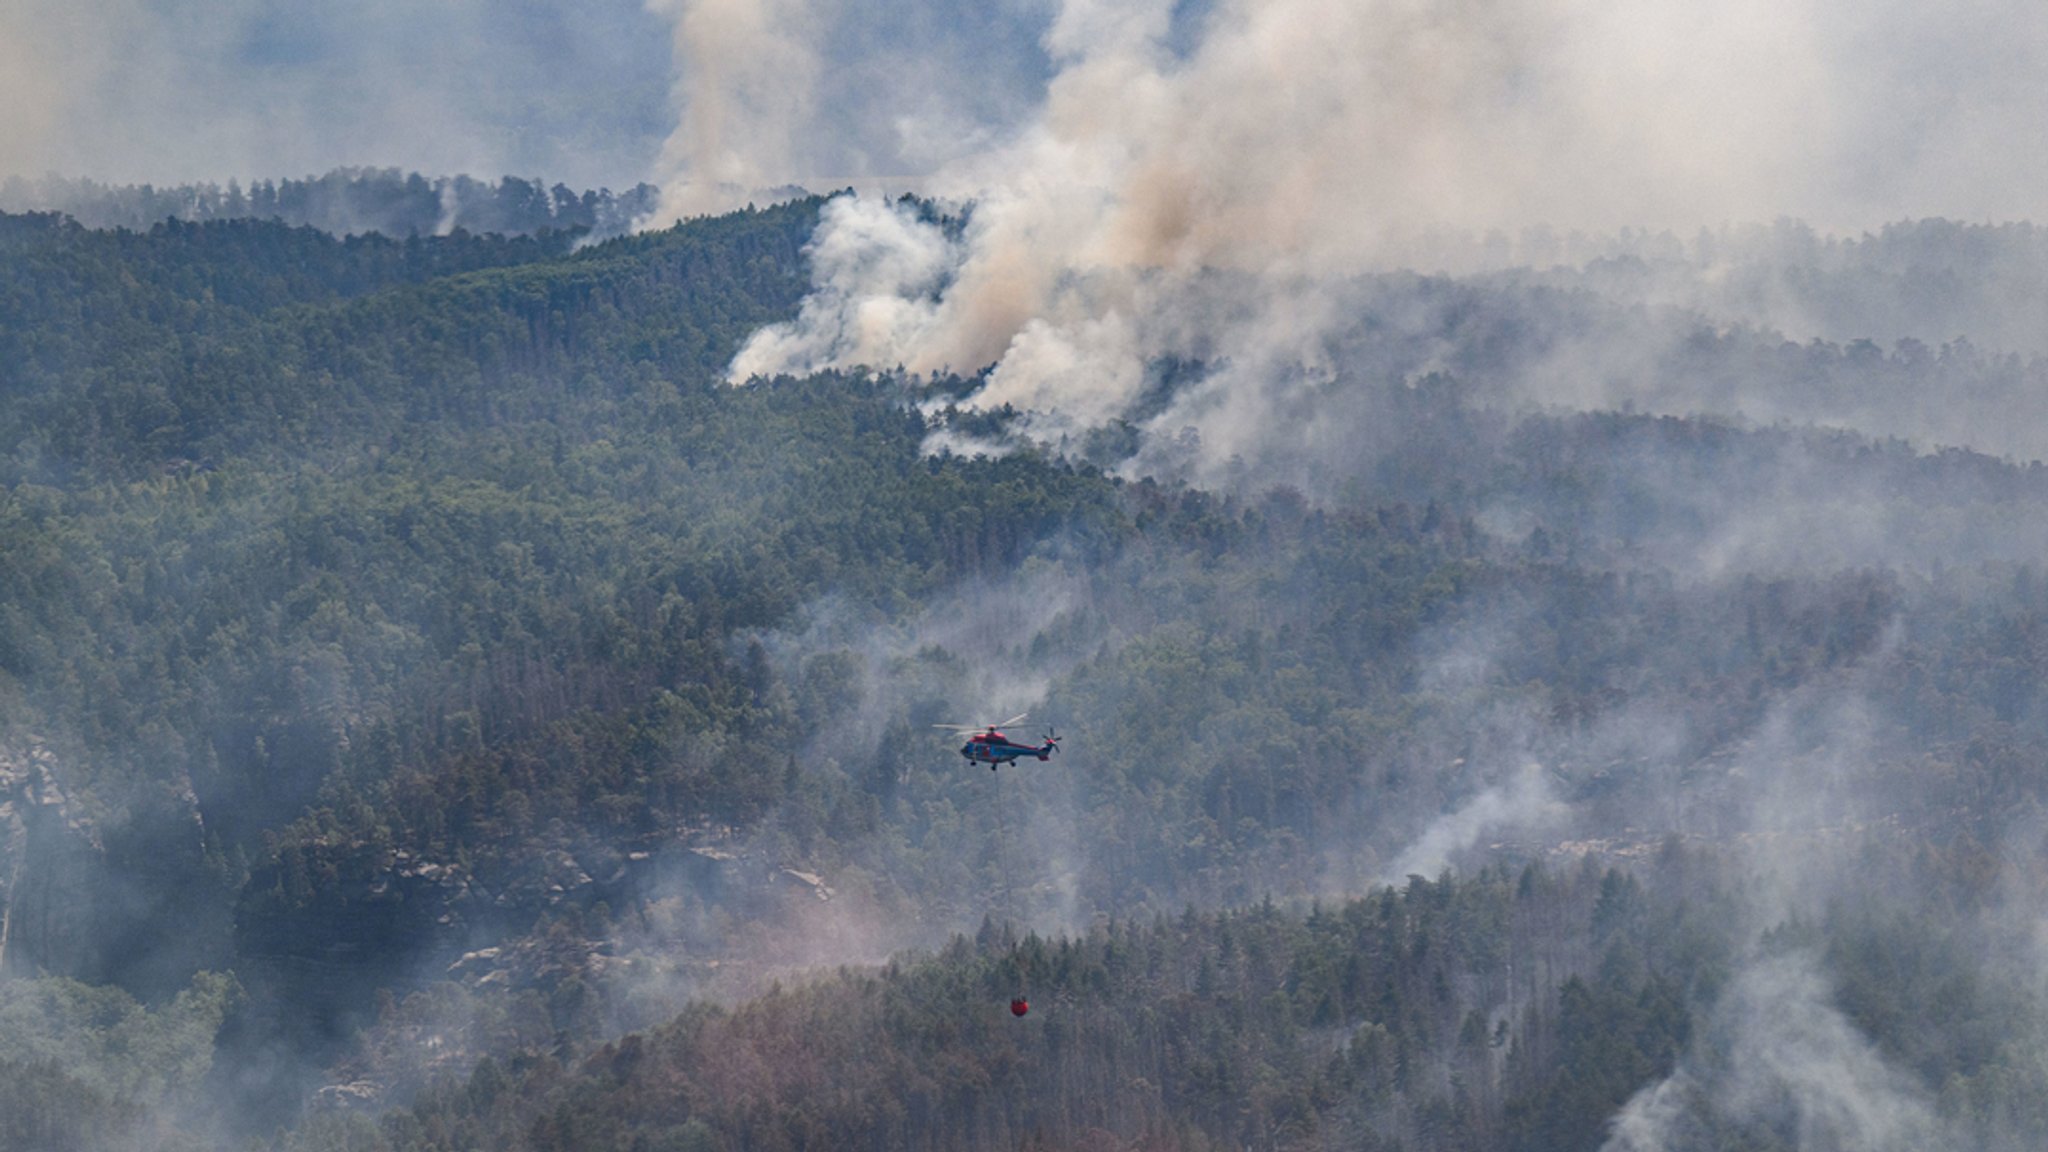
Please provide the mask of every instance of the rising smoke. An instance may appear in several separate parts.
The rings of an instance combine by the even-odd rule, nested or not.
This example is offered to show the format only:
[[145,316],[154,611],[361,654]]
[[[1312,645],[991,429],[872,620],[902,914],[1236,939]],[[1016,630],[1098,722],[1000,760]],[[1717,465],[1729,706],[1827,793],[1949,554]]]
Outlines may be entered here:
[[[1054,71],[1034,115],[1000,142],[942,166],[924,186],[972,208],[957,236],[904,205],[866,197],[835,202],[814,241],[816,291],[795,321],[760,332],[731,365],[732,379],[855,365],[988,373],[973,405],[1029,410],[1028,433],[1050,440],[1119,416],[1142,420],[1154,445],[1199,437],[1207,482],[1273,410],[1312,408],[1333,377],[1330,340],[1361,315],[1356,276],[1396,266],[1466,270],[1571,250],[1541,239],[1629,229],[1681,230],[1794,215],[1840,230],[1916,214],[2023,216],[2037,208],[2042,151],[2022,142],[2021,125],[2048,100],[2024,49],[2048,37],[2048,22],[2030,8],[1990,4],[1936,17],[1894,6],[1743,4],[1703,13],[1680,4],[1339,3],[1222,3],[1196,21],[1165,3],[1066,3],[1043,36]],[[1206,363],[1209,372],[1162,411],[1135,412],[1150,366],[1165,357]],[[1525,398],[1544,404],[1585,385],[1569,371],[1591,352],[1578,347],[1531,376]],[[1671,333],[1643,332],[1634,347],[1599,344],[1615,376],[1671,347]],[[1814,335],[1810,319],[1749,308],[1739,318]],[[1697,250],[1682,279],[1710,284],[1728,268]]]
[[1757,960],[1739,974],[1717,1004],[1696,1057],[1672,1077],[1640,1092],[1615,1119],[1603,1152],[1698,1152],[1725,1145],[1731,1131],[1757,1130],[1782,1134],[1788,1146],[1800,1149],[1856,1148],[1876,1151],[1960,1147],[1939,1121],[1928,1092],[1895,1067],[1830,1002],[1830,989],[1811,954],[1795,953]]
[[679,77],[680,123],[664,147],[660,167],[681,176],[668,182],[657,216],[668,219],[706,214],[724,208],[796,168],[794,131],[810,117],[817,64],[802,0],[650,0],[649,9],[672,18]]

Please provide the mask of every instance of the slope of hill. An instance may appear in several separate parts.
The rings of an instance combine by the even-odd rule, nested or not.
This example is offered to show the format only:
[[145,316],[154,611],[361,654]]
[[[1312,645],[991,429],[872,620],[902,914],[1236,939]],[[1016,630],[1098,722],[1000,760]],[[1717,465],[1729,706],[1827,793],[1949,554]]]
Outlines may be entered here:
[[[983,380],[866,370],[728,386],[724,370],[750,332],[794,314],[809,282],[814,199],[575,249],[565,237],[350,238],[244,220],[101,233],[47,216],[0,217],[0,964],[40,1016],[0,1040],[12,1087],[0,1147],[204,1145],[300,1123],[288,1147],[781,1147],[857,1131],[877,1145],[1587,1147],[1624,1128],[1795,1146],[1809,1100],[1794,1068],[1743,1081],[1735,1057],[1771,1041],[1755,1021],[1804,1014],[1830,1042],[1811,1059],[1932,1138],[2019,1147],[2034,1136],[2040,1014],[2026,971],[2047,713],[2041,468],[1897,437],[1687,413],[1700,381],[1743,381],[1825,413],[1982,379],[2029,397],[2039,366],[1959,346],[1940,358],[1699,327],[1655,412],[1530,402],[1560,347],[1682,325],[1569,284],[1390,276],[1356,285],[1360,321],[1336,343],[1344,367],[1270,413],[1236,458],[1120,420],[1064,445],[1032,442],[1029,414],[955,408]],[[1058,758],[992,774],[966,765],[929,726],[1029,711],[1064,736]],[[95,1036],[156,1037],[177,1073],[143,1083]],[[1159,364],[1149,411],[1166,411],[1198,372]],[[997,1015],[1021,964],[1037,1007],[1024,1023]]]

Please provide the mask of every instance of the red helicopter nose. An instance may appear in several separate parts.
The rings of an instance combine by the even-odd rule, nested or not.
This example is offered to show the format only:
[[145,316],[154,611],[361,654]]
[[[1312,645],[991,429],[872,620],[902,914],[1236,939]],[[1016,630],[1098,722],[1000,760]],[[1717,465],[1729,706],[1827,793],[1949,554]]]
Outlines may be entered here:
[[1015,1017],[1023,1017],[1028,1013],[1029,1009],[1028,1001],[1022,998],[1015,998],[1010,1003],[1010,1010]]

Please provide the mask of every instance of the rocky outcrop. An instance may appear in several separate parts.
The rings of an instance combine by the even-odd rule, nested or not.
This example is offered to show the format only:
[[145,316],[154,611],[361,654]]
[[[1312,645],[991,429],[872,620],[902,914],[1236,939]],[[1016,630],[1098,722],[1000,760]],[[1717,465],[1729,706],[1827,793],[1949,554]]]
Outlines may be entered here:
[[733,829],[700,824],[618,845],[595,843],[537,851],[522,859],[476,868],[451,860],[429,859],[411,849],[316,842],[286,847],[252,874],[237,908],[235,934],[240,973],[247,979],[280,981],[299,1004],[319,1004],[330,1026],[361,1012],[377,988],[399,993],[451,979],[470,987],[550,987],[569,976],[602,973],[612,960],[609,924],[636,921],[650,901],[686,892],[691,907],[742,922],[764,914],[791,895],[826,902],[837,896],[827,878],[760,853]]
[[96,826],[79,815],[57,779],[56,758],[38,742],[0,751],[0,883],[4,883],[4,914],[0,914],[0,970],[12,973],[58,973],[90,981],[103,979],[108,967],[104,943],[96,929],[100,916],[99,901],[108,883],[105,853]]

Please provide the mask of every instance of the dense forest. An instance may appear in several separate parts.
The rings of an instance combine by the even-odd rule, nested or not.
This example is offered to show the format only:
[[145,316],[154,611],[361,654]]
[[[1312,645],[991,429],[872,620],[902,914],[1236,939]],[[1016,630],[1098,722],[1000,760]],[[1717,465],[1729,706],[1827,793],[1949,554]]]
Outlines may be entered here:
[[[1768,260],[1810,291],[1891,260],[1900,294],[1841,305],[1821,335],[1765,327],[1726,279],[1679,292],[1680,259],[1357,279],[1329,373],[1226,456],[1150,419],[1202,384],[1203,364],[1155,364],[1140,410],[1065,442],[1034,437],[1031,413],[963,407],[983,376],[876,368],[726,383],[735,350],[809,291],[815,197],[601,241],[627,200],[464,183],[450,228],[443,186],[375,172],[193,197],[190,211],[122,192],[148,216],[0,215],[0,1148],[365,1150],[914,1148],[2037,1148],[2048,1129],[2048,1012],[2037,940],[2048,757],[2048,476],[1999,418],[2040,394],[2048,368],[2003,337],[2012,317],[1954,300],[1934,345],[1883,320],[1928,270],[2038,272],[2034,232],[1926,223],[1848,245],[1774,245]],[[1063,738],[1058,756],[989,773],[932,729],[1026,712]]]
[[571,231],[606,236],[620,235],[657,207],[658,189],[644,183],[619,194],[607,189],[575,190],[563,184],[508,176],[493,184],[462,176],[434,179],[393,169],[344,169],[296,179],[173,186],[119,185],[50,176],[30,181],[15,176],[0,184],[0,212],[60,211],[88,228],[146,230],[169,219],[189,223],[239,219],[274,220],[342,235],[375,233],[395,237],[446,235],[455,231],[517,235]]

